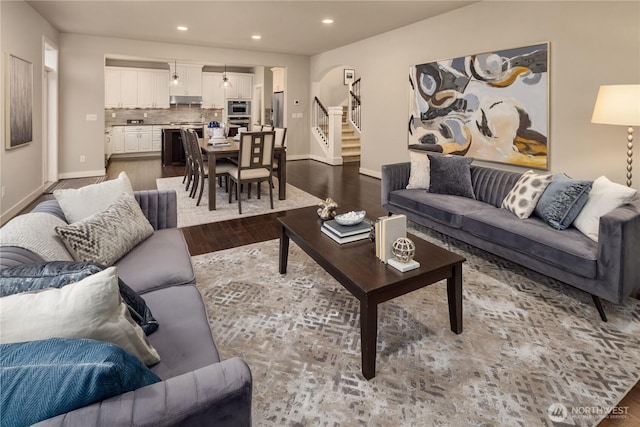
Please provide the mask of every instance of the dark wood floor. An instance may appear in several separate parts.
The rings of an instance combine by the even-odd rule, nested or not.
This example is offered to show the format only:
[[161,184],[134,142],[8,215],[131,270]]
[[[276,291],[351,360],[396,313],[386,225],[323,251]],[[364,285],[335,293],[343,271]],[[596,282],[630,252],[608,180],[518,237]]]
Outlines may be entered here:
[[[287,161],[287,180],[291,184],[322,199],[330,196],[338,203],[340,212],[365,209],[370,219],[387,214],[381,207],[380,180],[358,174],[359,163],[342,166],[331,166],[311,160]],[[278,238],[277,217],[283,213],[272,213],[264,215],[189,227],[182,229],[192,255],[205,253]],[[161,167],[160,160],[156,159],[114,160],[110,162],[107,173],[109,179],[116,178],[121,171],[126,171],[135,190],[156,189],[156,178],[164,177],[181,176],[184,172],[183,167]],[[623,427],[640,426],[640,381],[620,403],[619,408],[626,413],[626,417],[606,419],[599,425],[603,427]],[[52,197],[44,195],[33,204]]]

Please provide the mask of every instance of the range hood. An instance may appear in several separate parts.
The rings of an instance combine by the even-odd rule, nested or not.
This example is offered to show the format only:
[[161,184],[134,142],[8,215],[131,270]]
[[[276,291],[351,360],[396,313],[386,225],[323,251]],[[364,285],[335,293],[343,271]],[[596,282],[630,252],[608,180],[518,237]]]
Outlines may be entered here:
[[185,104],[190,105],[194,104],[201,105],[203,101],[202,100],[202,96],[170,96],[170,104]]

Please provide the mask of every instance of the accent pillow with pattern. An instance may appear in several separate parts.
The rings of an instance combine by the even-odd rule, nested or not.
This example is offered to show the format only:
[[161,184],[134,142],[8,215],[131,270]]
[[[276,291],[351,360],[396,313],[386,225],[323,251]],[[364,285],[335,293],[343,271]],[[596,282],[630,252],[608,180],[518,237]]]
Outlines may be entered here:
[[506,209],[512,212],[521,219],[528,218],[534,210],[539,199],[553,178],[553,174],[540,175],[534,173],[531,169],[522,175],[508,194],[503,201],[502,208]]

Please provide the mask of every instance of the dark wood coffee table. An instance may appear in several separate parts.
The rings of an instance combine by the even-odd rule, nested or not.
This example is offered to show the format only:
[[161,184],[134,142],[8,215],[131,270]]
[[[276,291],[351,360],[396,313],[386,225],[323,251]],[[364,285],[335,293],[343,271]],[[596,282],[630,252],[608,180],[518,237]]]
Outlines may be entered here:
[[465,258],[425,241],[417,236],[409,235],[416,247],[415,259],[420,263],[420,268],[403,273],[381,262],[375,255],[374,245],[368,240],[339,245],[319,230],[322,224],[315,207],[290,211],[278,219],[280,226],[279,270],[281,274],[286,273],[290,238],[294,242],[360,301],[361,351],[363,376],[368,380],[375,376],[376,343],[377,339],[377,316],[378,304],[384,302],[445,279],[447,283],[448,304],[451,330],[458,335],[462,332],[462,264]]

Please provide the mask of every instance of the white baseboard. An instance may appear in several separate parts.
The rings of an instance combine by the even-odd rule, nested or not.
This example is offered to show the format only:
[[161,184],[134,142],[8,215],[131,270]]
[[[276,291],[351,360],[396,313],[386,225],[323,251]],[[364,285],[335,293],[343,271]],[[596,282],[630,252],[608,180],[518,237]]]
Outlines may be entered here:
[[293,160],[305,160],[310,159],[310,156],[305,154],[306,155],[287,155],[286,159],[288,160],[286,161]]
[[359,173],[365,175],[380,179],[381,179],[381,172],[360,167],[359,169]]
[[333,158],[325,157],[314,155],[310,155],[309,158],[313,160],[320,161],[320,162],[335,166],[338,165],[342,165],[343,161],[342,157],[337,157]]
[[106,169],[102,169],[98,170],[86,171],[77,172],[59,173],[59,179],[83,178],[88,177],[102,176],[106,175]]
[[42,195],[47,186],[43,184],[31,193],[17,203],[0,216],[0,226],[4,225],[8,221],[15,216],[24,209],[35,200]]

